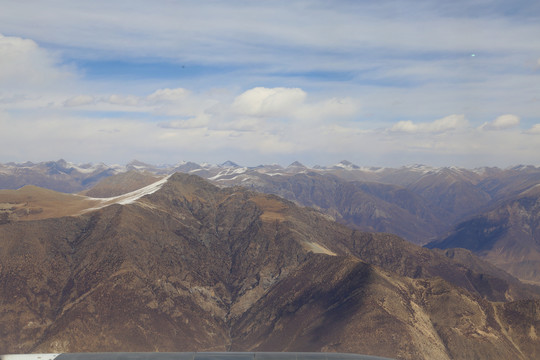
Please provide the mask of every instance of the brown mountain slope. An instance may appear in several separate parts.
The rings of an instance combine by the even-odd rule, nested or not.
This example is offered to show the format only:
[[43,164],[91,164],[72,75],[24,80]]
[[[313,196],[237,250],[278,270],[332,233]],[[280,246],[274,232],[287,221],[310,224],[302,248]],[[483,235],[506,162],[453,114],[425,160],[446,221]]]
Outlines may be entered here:
[[[154,177],[154,181],[148,185],[129,192],[117,189],[112,191],[121,193],[121,195],[105,198],[93,198],[81,195],[65,194],[29,185],[17,190],[0,190],[0,223],[7,223],[11,221],[23,221],[52,218],[64,216],[74,216],[78,215],[114,204],[127,204],[135,201],[143,196],[157,191],[162,184],[167,181],[167,178],[162,178],[157,181]],[[124,180],[117,186],[123,189],[135,186],[129,182],[125,184],[123,183],[132,177],[119,176]],[[135,181],[145,183],[149,182],[147,178],[143,181]]]
[[491,200],[491,196],[487,193],[477,186],[478,179],[470,172],[444,168],[439,171],[428,173],[415,182],[407,186],[407,189],[419,195],[434,207],[442,209],[447,212],[447,221],[452,222],[485,208]]
[[[476,299],[466,292],[439,279],[415,280],[396,276],[382,271],[353,258],[331,258],[320,255],[314,255],[292,274],[273,288],[240,318],[233,334],[233,349],[247,349],[254,351],[270,350],[278,346],[287,351],[304,350],[342,351],[380,355],[404,359],[506,359],[540,355],[540,347],[534,334],[530,337],[522,336],[530,331],[529,323],[534,323],[535,329],[539,324],[540,301],[496,305]],[[503,319],[517,327],[513,331],[520,334],[518,347],[528,348],[526,354],[519,350],[504,333],[500,314],[513,317]],[[373,352],[373,343],[377,343],[377,351]]]
[[496,200],[507,199],[517,196],[524,191],[540,183],[540,170],[538,167],[530,166],[517,166],[503,171],[499,170],[492,170],[493,172],[484,178],[478,185],[479,188],[488,193]]
[[34,220],[65,216],[79,213],[87,209],[98,205],[99,201],[93,199],[89,199],[81,196],[61,193],[29,185],[16,190],[0,190],[0,223],[4,222],[19,220]]
[[[115,204],[78,216],[23,222],[13,221],[0,226],[0,353],[20,352],[89,351],[172,351],[246,349],[354,351],[407,359],[458,358],[525,359],[538,354],[538,340],[532,336],[540,331],[538,301],[528,300],[518,303],[495,304],[437,277],[439,270],[457,284],[479,278],[446,257],[418,247],[390,235],[361,233],[332,222],[312,210],[300,208],[275,196],[258,194],[237,188],[219,189],[197,177],[177,174],[171,177],[155,192],[122,205]],[[479,295],[494,298],[525,291],[503,279],[494,279],[503,286],[468,286]],[[410,276],[423,277],[415,279],[384,270],[376,265]],[[290,337],[294,342],[277,340]]]
[[469,249],[484,259],[523,280],[533,283],[540,284],[540,187],[538,185],[501,204],[493,210],[477,216],[458,225],[453,233],[445,238],[427,245],[431,248],[448,248],[459,247]]
[[127,172],[118,174],[110,177],[105,178],[99,182],[92,188],[81,193],[89,197],[104,198],[118,196],[141,188],[151,184],[163,177],[146,172],[140,172],[133,170]]
[[220,179],[218,183],[223,185],[238,184],[260,192],[275,194],[304,206],[314,207],[333,217],[340,222],[364,231],[373,231],[394,233],[414,243],[424,244],[429,240],[437,237],[442,230],[446,231],[452,223],[444,223],[449,214],[440,208],[432,206],[421,197],[406,189],[399,186],[375,183],[347,181],[332,175],[322,175],[315,172],[310,172],[298,174],[269,175],[252,171],[245,177],[238,178],[235,174],[228,175],[235,180],[230,180],[225,177]]

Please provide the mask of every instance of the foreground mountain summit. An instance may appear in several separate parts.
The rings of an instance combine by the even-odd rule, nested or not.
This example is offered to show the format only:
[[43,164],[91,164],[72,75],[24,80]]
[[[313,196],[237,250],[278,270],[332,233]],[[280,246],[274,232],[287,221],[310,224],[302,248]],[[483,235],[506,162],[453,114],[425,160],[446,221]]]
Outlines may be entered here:
[[[34,205],[26,205],[11,192],[13,210],[0,226],[0,353],[33,352],[116,351],[314,351],[351,352],[406,359],[528,359],[540,356],[540,300],[530,300],[538,296],[537,290],[478,260],[474,270],[466,266],[465,256],[455,256],[418,247],[393,235],[365,233],[340,225],[316,211],[299,207],[276,196],[257,193],[236,187],[219,188],[196,176],[176,174],[131,193],[101,199],[67,195],[78,206],[66,207],[59,213],[42,206],[38,191],[23,195],[34,200]],[[60,205],[66,200],[48,193]],[[42,211],[24,212],[25,205]]]

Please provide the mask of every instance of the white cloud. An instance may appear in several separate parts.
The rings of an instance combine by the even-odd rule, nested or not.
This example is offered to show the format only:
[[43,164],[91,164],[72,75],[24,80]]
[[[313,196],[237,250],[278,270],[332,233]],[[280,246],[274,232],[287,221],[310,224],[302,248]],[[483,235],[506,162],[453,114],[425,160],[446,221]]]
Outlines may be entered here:
[[38,89],[59,88],[75,78],[74,73],[68,69],[59,65],[60,61],[51,53],[41,48],[33,41],[29,39],[25,39],[18,37],[0,35],[0,91],[2,90],[11,92],[16,91],[34,91]]
[[[540,80],[540,73],[534,69],[540,47],[539,22],[521,20],[519,14],[510,16],[489,1],[441,6],[429,1],[338,2],[329,8],[325,2],[259,2],[205,3],[169,2],[157,4],[135,0],[137,6],[126,7],[124,3],[99,0],[84,2],[58,0],[48,6],[47,14],[30,10],[43,5],[37,0],[4,3],[0,15],[3,32],[18,36],[0,36],[0,109],[2,156],[10,162],[10,156],[60,158],[69,153],[88,161],[108,161],[112,156],[130,159],[140,153],[155,152],[166,162],[173,153],[216,153],[218,157],[234,149],[254,155],[304,152],[308,154],[344,153],[340,158],[349,158],[349,154],[412,154],[425,157],[484,154],[486,158],[512,158],[518,163],[536,160],[540,151],[537,137],[523,134],[540,134],[540,123],[525,131],[482,131],[518,128],[519,120],[515,113],[528,120],[538,115],[538,101],[534,99]],[[382,126],[371,118],[387,122],[393,119],[430,119],[398,122],[381,131],[365,132]],[[128,64],[118,74],[107,68],[108,61]],[[161,65],[182,71],[162,78]],[[489,5],[489,11],[474,11],[479,16],[469,17],[469,9]],[[226,93],[211,93],[215,86]],[[479,119],[495,119],[483,125]],[[35,156],[35,148],[47,149]],[[94,75],[104,68],[106,76]],[[67,62],[75,64],[73,68],[63,66]]]
[[525,133],[530,134],[540,134],[540,124],[534,124],[529,130],[525,131]]
[[208,112],[211,107],[216,105],[219,101],[214,99],[212,95],[207,93],[202,94],[193,92],[184,88],[163,88],[155,91],[141,100],[141,104],[152,108],[152,111],[156,114],[160,115],[186,117],[199,117],[204,113]]
[[95,103],[95,100],[93,96],[87,95],[77,95],[79,96],[72,97],[68,99],[64,102],[64,106],[69,107],[76,107],[93,104]]
[[409,120],[407,121],[401,121],[393,125],[389,130],[393,132],[414,133],[440,133],[462,129],[467,127],[469,123],[464,115],[457,115],[450,115],[432,122],[416,123]]
[[308,103],[298,107],[290,115],[306,120],[322,120],[335,119],[341,117],[350,117],[358,113],[360,107],[357,101],[349,97],[342,98],[333,98],[313,103]]
[[392,126],[391,131],[400,132],[406,132],[411,133],[418,132],[419,128],[419,125],[415,124],[412,121],[409,120],[405,121],[401,121]]
[[107,102],[114,105],[129,106],[133,106],[133,107],[141,104],[141,100],[140,97],[135,96],[131,95],[125,95],[113,94],[104,100]]
[[202,114],[196,117],[183,120],[175,120],[167,122],[163,122],[158,124],[159,127],[170,129],[186,129],[203,128],[207,128],[210,123],[210,116],[206,114]]
[[[374,3],[358,2],[339,2],[330,7],[323,1],[304,2],[255,2],[211,3],[167,2],[160,5],[137,1],[135,6],[127,7],[121,2],[95,0],[88,4],[64,0],[54,1],[46,16],[28,9],[42,5],[38,0],[29,0],[18,4],[3,7],[0,22],[9,33],[24,33],[33,38],[63,43],[73,51],[86,51],[99,50],[114,53],[123,52],[135,57],[146,56],[192,59],[199,61],[243,62],[248,58],[271,62],[280,58],[291,59],[291,49],[334,49],[343,48],[348,52],[369,47],[397,49],[448,50],[454,53],[496,49],[501,52],[526,49],[537,50],[540,43],[537,36],[537,24],[531,21],[520,21],[519,17],[505,18],[504,13],[493,14],[495,7],[483,12],[460,3],[453,6],[462,8],[451,16],[447,13],[449,6],[433,6],[433,2],[401,1],[386,1]],[[314,65],[297,62],[298,68]],[[477,15],[473,18],[466,13],[472,10]],[[252,39],[262,39],[259,44]],[[49,23],[59,24],[52,28]],[[252,51],[258,49],[272,51]]]
[[69,107],[75,107],[96,104],[103,104],[117,106],[119,110],[125,110],[130,108],[128,107],[139,107],[144,110],[159,109],[162,113],[164,109],[185,102],[190,94],[190,91],[182,88],[172,89],[167,88],[163,89],[159,89],[147,96],[143,97],[126,94],[113,94],[96,97],[91,95],[79,95],[74,97],[70,97],[64,101],[64,106]]
[[302,89],[296,88],[271,88],[257,87],[246,91],[237,97],[232,104],[232,110],[239,114],[254,116],[269,117],[278,117],[288,115],[297,110],[299,106],[303,105],[307,95]]
[[503,130],[516,127],[520,125],[520,118],[516,115],[510,114],[506,114],[498,117],[491,122],[487,122],[480,126],[480,130]]
[[172,103],[184,100],[191,92],[187,90],[182,88],[178,88],[172,89],[166,88],[164,89],[159,89],[154,92],[146,97],[146,100],[151,103],[160,103],[165,102]]
[[230,108],[233,116],[239,115],[263,118],[285,118],[294,123],[313,126],[315,122],[322,122],[330,120],[334,120],[341,117],[350,117],[358,113],[359,109],[358,101],[348,97],[338,98],[320,99],[308,102],[308,94],[303,90],[299,88],[269,88],[257,87],[246,91],[235,98]]

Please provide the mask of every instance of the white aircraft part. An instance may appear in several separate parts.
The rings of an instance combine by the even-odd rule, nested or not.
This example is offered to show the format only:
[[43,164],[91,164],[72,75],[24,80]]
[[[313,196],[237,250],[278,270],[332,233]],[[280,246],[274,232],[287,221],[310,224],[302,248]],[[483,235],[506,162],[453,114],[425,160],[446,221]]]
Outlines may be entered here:
[[59,354],[46,353],[44,354],[14,354],[0,355],[0,360],[54,360]]

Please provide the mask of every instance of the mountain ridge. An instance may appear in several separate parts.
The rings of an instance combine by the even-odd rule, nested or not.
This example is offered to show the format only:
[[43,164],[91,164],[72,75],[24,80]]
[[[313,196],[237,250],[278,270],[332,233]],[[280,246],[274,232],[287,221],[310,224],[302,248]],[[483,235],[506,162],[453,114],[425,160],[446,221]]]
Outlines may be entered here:
[[[415,165],[396,168],[373,168],[359,167],[345,160],[333,166],[308,168],[302,165],[285,168],[276,165],[251,167],[244,167],[230,161],[221,165],[201,164],[190,162],[156,166],[135,161],[124,167],[86,164],[76,165],[63,160],[55,162],[0,165],[0,187],[15,183],[42,185],[49,188],[61,187],[86,189],[83,193],[102,198],[118,196],[177,171],[198,175],[221,187],[242,186],[249,189],[278,195],[303,206],[314,207],[337,221],[359,230],[393,233],[414,243],[422,245],[444,238],[454,231],[456,226],[474,217],[491,211],[506,202],[518,200],[522,193],[535,190],[540,182],[540,168],[520,165],[504,169],[492,168],[464,169],[456,167],[437,168],[423,165]],[[37,218],[36,212],[41,209],[13,209],[9,202],[0,205],[0,222],[8,221],[13,211],[18,211],[21,216],[29,216],[25,211]],[[534,274],[534,262],[527,265],[524,261],[522,270],[515,270],[514,274],[528,281],[537,281],[540,276]],[[489,232],[489,221],[477,225],[480,230]],[[534,236],[529,234],[528,242],[534,247]],[[498,260],[492,257],[485,257],[496,265]],[[521,211],[533,211],[525,207],[520,207]]]
[[[347,351],[407,359],[471,357],[501,359],[510,357],[521,358],[539,353],[538,344],[531,338],[518,335],[539,326],[536,316],[527,317],[527,309],[539,309],[539,300],[497,303],[482,298],[506,300],[506,295],[518,296],[524,289],[503,279],[475,275],[447,257],[409,243],[390,234],[367,234],[337,224],[315,210],[300,207],[276,196],[258,193],[237,187],[220,188],[199,177],[174,173],[156,190],[125,204],[116,203],[81,215],[23,222],[14,221],[0,226],[0,295],[3,306],[0,313],[0,352],[106,351],[237,350],[260,349],[318,351]],[[393,336],[381,343],[380,335],[392,328]],[[499,322],[514,330],[505,333]]]

